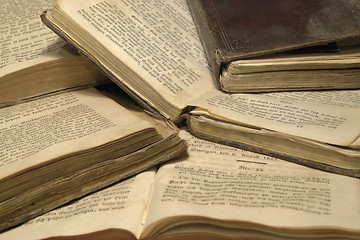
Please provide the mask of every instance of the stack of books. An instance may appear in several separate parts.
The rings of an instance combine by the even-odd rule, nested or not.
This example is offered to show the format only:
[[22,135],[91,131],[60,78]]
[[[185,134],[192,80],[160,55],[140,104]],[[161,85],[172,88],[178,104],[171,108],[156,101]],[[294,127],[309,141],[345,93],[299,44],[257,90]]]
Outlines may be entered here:
[[50,3],[33,2],[31,8],[9,3],[2,19],[17,18],[18,22],[1,22],[1,30],[6,36],[1,38],[4,47],[0,71],[0,128],[1,134],[0,191],[0,239],[272,239],[360,239],[360,137],[360,4],[354,0],[300,1],[237,1],[187,0],[155,1],[60,0]]

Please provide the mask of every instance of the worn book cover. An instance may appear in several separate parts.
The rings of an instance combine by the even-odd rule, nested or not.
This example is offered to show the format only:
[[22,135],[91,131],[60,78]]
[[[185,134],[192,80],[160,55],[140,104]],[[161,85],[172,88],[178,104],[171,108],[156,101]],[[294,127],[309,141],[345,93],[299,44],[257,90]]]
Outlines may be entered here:
[[312,46],[322,45],[356,37],[360,35],[360,24],[359,1],[347,0],[325,0],[303,1],[299,0],[271,1],[264,0],[254,1],[241,1],[226,0],[222,1],[208,0],[196,0],[188,2],[199,34],[216,78],[219,78],[227,64],[236,60],[259,56]]

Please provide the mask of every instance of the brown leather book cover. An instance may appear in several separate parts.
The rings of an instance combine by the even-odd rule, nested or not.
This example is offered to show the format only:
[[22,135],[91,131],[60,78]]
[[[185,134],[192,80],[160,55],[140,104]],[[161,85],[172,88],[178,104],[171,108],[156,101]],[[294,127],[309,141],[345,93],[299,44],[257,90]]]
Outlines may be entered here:
[[312,0],[308,1],[302,0],[187,0],[201,39],[205,48],[209,61],[215,73],[218,77],[222,64],[235,60],[305,47],[317,45],[360,36],[360,0]]

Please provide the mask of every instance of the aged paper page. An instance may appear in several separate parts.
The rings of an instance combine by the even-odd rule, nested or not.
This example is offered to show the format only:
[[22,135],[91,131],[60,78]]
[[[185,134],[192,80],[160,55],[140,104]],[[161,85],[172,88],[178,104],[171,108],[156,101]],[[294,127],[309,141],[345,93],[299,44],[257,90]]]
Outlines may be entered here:
[[[183,135],[189,144],[189,157],[180,161],[162,166],[156,176],[154,192],[149,211],[145,229],[156,221],[177,216],[202,216],[221,220],[248,221],[273,227],[286,228],[306,228],[316,227],[325,228],[330,227],[360,230],[359,185],[358,179],[328,173],[308,168],[277,159],[201,140],[184,133]],[[186,218],[182,219],[186,222]]]
[[[58,236],[68,236],[92,233],[99,231],[111,229],[127,230],[138,237],[143,216],[152,187],[155,171],[147,171],[131,178],[75,201],[70,204],[52,211],[34,219],[18,227],[1,234],[0,239],[13,240],[36,240],[49,237]],[[123,232],[118,235],[126,236]]]
[[227,94],[220,91],[214,90],[194,101],[192,105],[199,106],[206,110],[192,113],[201,113],[215,115],[224,120],[242,125],[268,129],[328,143],[347,146],[356,141],[360,135],[360,90],[338,91],[310,92],[286,92],[263,94]]
[[12,72],[40,63],[68,56],[74,55],[62,48],[65,44],[65,42],[42,23],[39,15],[45,10],[51,7],[56,2],[53,0],[48,1],[38,0],[29,1],[23,0],[17,0],[16,2],[11,0],[2,0],[0,13],[2,19],[0,23],[0,77]]
[[91,148],[106,143],[147,128],[153,127],[150,123],[139,118],[115,102],[94,89],[88,89],[79,91],[65,93],[5,108],[0,109],[0,179],[35,165],[65,154]]
[[[75,20],[77,24],[91,33],[99,45],[104,46],[117,58],[119,62],[110,62],[116,66],[126,65],[146,82],[147,94],[157,92],[170,103],[181,109],[185,107],[188,101],[197,97],[214,87],[210,70],[187,5],[185,0],[173,0],[169,1],[163,0],[140,1],[122,0],[118,1],[112,0],[92,0],[75,3],[70,1],[61,1],[57,4],[68,15]],[[143,99],[148,96],[141,96],[141,86],[134,89]],[[131,79],[127,79],[123,84],[128,84]],[[134,86],[127,86],[131,89]],[[119,81],[123,81],[120,77]]]

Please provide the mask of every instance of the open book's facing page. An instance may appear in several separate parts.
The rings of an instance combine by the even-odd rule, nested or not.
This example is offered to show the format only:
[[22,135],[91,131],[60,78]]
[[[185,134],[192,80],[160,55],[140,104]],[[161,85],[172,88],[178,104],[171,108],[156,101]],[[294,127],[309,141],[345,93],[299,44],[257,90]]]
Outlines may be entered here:
[[359,126],[360,118],[360,90],[331,91],[313,92],[309,91],[305,92],[283,92],[263,94],[228,94],[217,90],[213,90],[195,100],[192,105],[199,106],[207,111],[209,116],[216,116],[226,122],[231,122],[241,126],[251,126],[255,128],[262,128],[280,132],[331,144],[345,146],[352,148],[357,148],[360,146],[356,142],[360,135],[360,130]]
[[103,235],[108,233],[102,231],[116,229],[117,235],[122,236],[126,239],[134,239],[140,235],[141,225],[149,197],[151,193],[155,174],[155,170],[149,170],[110,187],[75,201],[68,205],[52,211],[26,223],[19,227],[4,233],[0,234],[0,239],[15,240],[35,240],[57,236],[72,236],[86,234],[96,234],[96,231]]
[[[45,61],[47,61],[62,57],[58,53],[65,44],[58,36],[41,23],[39,16],[44,10],[52,6],[55,1],[41,1],[37,0],[28,2],[23,0],[19,1],[15,4],[10,0],[1,1],[2,4],[1,15],[4,19],[8,19],[8,21],[1,21],[1,36],[0,73],[0,77],[6,74],[31,65]],[[73,54],[63,51],[64,56],[70,56]]]
[[65,42],[42,23],[39,16],[43,11],[52,6],[55,2],[54,0],[48,1],[43,1],[39,0],[29,1],[19,0],[16,5],[12,0],[3,0],[1,14],[3,20],[0,24],[1,28],[1,36],[0,40],[1,44],[0,59],[0,78],[4,75],[32,65],[68,56],[74,56],[71,53],[63,49]]
[[1,20],[0,27],[0,107],[4,107],[17,104],[63,91],[75,90],[107,83],[109,81],[101,71],[79,54],[57,35],[45,26],[41,20],[40,16],[44,11],[56,2],[52,0],[48,1],[39,0],[29,1],[24,0],[14,1],[5,0],[1,2],[2,7],[0,11]]
[[[144,232],[144,236],[153,236],[161,233],[164,228],[173,229],[173,234],[178,234],[175,227],[190,223],[186,232],[186,226],[182,229],[182,233],[187,233],[204,223],[210,224],[198,232],[200,235],[207,231],[214,233],[211,226],[224,226],[237,230],[237,234],[241,234],[243,228],[262,230],[266,229],[271,231],[285,233],[287,229],[298,230],[298,237],[305,233],[310,235],[320,229],[356,231],[356,236],[360,237],[360,230],[359,191],[360,183],[358,179],[328,173],[293,164],[282,160],[205,141],[191,136],[185,132],[181,132],[183,137],[189,141],[189,157],[182,161],[166,164],[160,168],[156,176],[153,197],[150,205]],[[286,232],[291,235],[291,231]]]
[[0,163],[0,179],[4,179],[8,176],[54,159],[61,156],[72,153],[87,150],[115,140],[146,128],[153,127],[150,123],[137,117],[126,109],[104,95],[100,94],[96,89],[88,89],[78,91],[60,94],[35,101],[0,109],[0,120],[1,126],[0,130],[3,135],[2,141],[0,143],[1,154]]
[[[213,88],[212,76],[186,2],[182,0],[162,1],[134,1],[122,0],[118,1],[108,0],[92,0],[90,1],[79,1],[75,3],[70,1],[58,1],[55,6],[72,18],[77,24],[89,32],[90,36],[85,35],[80,38],[93,38],[97,43],[85,47],[86,39],[75,39],[80,45],[84,46],[84,52],[89,51],[94,58],[108,66],[105,62],[113,58],[109,64],[114,65],[115,69],[107,69],[121,82],[136,93],[151,105],[155,104],[147,98],[154,90],[163,97],[167,102],[181,109],[185,107],[188,101],[206,93],[209,89]],[[93,47],[98,48],[106,48],[106,53],[101,52],[106,58],[88,50]],[[116,67],[125,66],[130,68],[131,74],[122,68],[118,73]],[[147,84],[145,94],[136,84]],[[133,81],[140,76],[141,82]],[[76,34],[76,30],[72,34]]]
[[[88,238],[97,234],[106,234],[111,233],[119,237],[128,232],[139,238],[164,234],[224,234],[228,236],[241,236],[246,228],[266,236],[266,230],[276,235],[282,233],[288,240],[290,235],[298,239],[307,234],[331,232],[330,237],[337,233],[344,236],[348,233],[355,237],[360,237],[359,186],[358,179],[328,173],[304,167],[274,158],[205,141],[194,137],[181,130],[180,135],[189,142],[188,156],[181,157],[160,167],[157,173],[150,171],[140,174],[135,177],[110,187],[44,215],[0,235],[0,239],[22,240],[26,231],[26,240],[32,240],[54,236],[74,236],[87,234]],[[175,225],[183,226],[181,232]]]

